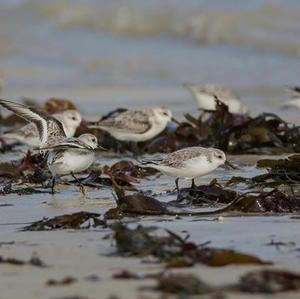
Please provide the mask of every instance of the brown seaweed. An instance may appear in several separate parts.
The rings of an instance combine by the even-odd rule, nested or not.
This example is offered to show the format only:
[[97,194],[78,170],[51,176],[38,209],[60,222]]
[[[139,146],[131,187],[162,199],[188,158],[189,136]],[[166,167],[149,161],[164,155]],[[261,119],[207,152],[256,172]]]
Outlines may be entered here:
[[271,294],[280,292],[300,290],[300,275],[289,271],[275,270],[271,270],[259,270],[250,272],[242,276],[237,286],[237,290],[248,293],[262,293]]
[[217,286],[213,286],[204,282],[197,276],[193,274],[170,273],[156,277],[157,285],[155,289],[163,292],[164,293],[169,293],[189,295],[195,295],[211,293],[212,294],[226,294],[229,292],[255,294],[273,294],[285,292],[296,291],[300,289],[300,275],[296,273],[289,271],[269,269],[264,269],[260,270],[251,271],[241,276],[238,282],[232,284],[228,284]]
[[165,293],[184,294],[193,295],[210,293],[212,291],[212,287],[207,284],[201,280],[196,276],[192,274],[174,274],[172,273],[167,275],[163,275],[157,279],[157,290],[161,291]]
[[171,231],[166,230],[166,235],[153,234],[157,229],[139,226],[135,229],[131,229],[119,223],[114,223],[112,227],[117,248],[119,254],[123,256],[137,256],[142,257],[152,255],[160,261],[165,263],[167,267],[188,267],[197,263],[201,263],[210,266],[223,266],[233,264],[270,264],[270,262],[263,261],[257,257],[248,254],[232,251],[234,250],[212,248],[204,245],[198,245],[183,238]]
[[53,279],[49,279],[46,283],[47,286],[64,286],[74,284],[77,280],[76,278],[69,276],[66,277],[60,280]]
[[300,155],[296,154],[283,159],[265,159],[257,161],[257,167],[262,168],[266,168],[268,172],[269,176],[268,177],[268,181],[276,182],[280,183],[291,184],[300,183]]
[[0,264],[7,264],[21,266],[25,265],[29,265],[37,267],[46,267],[46,264],[35,254],[33,254],[31,258],[27,261],[22,260],[15,258],[5,258],[1,256],[0,257]]
[[218,100],[216,111],[205,112],[206,118],[201,114],[196,118],[189,114],[185,115],[186,121],[179,124],[175,131],[169,130],[165,130],[161,135],[146,143],[145,150],[150,153],[161,152],[169,152],[184,147],[198,145],[214,147],[221,149],[228,153],[235,154],[243,154],[247,153],[260,154],[270,154],[290,152],[298,152],[300,148],[300,128],[291,124],[287,123],[275,114],[268,113],[264,113],[255,117],[230,113],[227,106]]
[[187,204],[191,204],[195,205],[200,206],[206,205],[213,206],[217,204],[227,204],[232,202],[237,196],[237,192],[223,187],[214,179],[209,185],[204,185],[194,186],[190,188],[182,188],[178,194],[176,202],[184,202]]
[[76,213],[57,216],[53,218],[49,219],[45,219],[35,222],[30,225],[23,228],[24,231],[41,231],[45,230],[68,229],[86,229],[90,227],[104,226],[107,224],[103,220],[99,219],[100,214],[87,212],[76,212]]
[[[104,216],[108,219],[119,219],[125,216],[148,215],[162,215],[185,216],[233,215],[236,214],[246,214],[253,213],[258,214],[269,213],[294,213],[300,211],[300,195],[292,194],[287,194],[274,188],[269,191],[260,190],[255,190],[242,193],[224,187],[214,180],[208,185],[195,186],[189,189],[181,189],[177,201],[161,202],[155,198],[146,194],[141,191],[133,192],[129,193],[121,187],[115,184],[114,187],[116,195],[115,198],[117,207],[108,211]],[[194,208],[204,207],[216,207],[216,210],[206,211],[199,211]]]

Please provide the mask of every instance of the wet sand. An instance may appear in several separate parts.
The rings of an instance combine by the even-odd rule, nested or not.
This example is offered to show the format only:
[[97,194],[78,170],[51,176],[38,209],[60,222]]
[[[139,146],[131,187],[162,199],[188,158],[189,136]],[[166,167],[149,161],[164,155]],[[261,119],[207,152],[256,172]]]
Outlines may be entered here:
[[[102,240],[106,235],[111,233],[110,229],[99,228],[78,231],[72,230],[57,231],[25,232],[19,230],[27,223],[49,217],[80,211],[103,213],[115,205],[110,188],[104,187],[98,190],[89,189],[86,199],[80,195],[77,188],[73,187],[61,190],[59,185],[59,192],[53,196],[46,194],[39,194],[19,196],[9,195],[2,197],[1,203],[13,205],[0,207],[0,255],[5,258],[10,257],[27,260],[35,253],[50,267],[44,268],[39,268],[27,265],[21,266],[2,264],[0,268],[0,276],[1,298],[17,298],[21,293],[23,298],[68,298],[67,296],[81,296],[85,298],[110,298],[113,294],[119,298],[161,298],[160,293],[143,289],[144,286],[155,287],[155,281],[150,279],[134,280],[122,280],[112,279],[113,275],[125,269],[140,274],[156,273],[163,270],[163,265],[144,263],[143,259],[131,258],[123,258],[110,255],[117,250],[110,240]],[[300,265],[298,229],[299,219],[291,219],[290,215],[283,216],[270,216],[226,217],[222,218],[208,217],[183,217],[179,218],[166,216],[129,218],[124,222],[129,222],[132,227],[138,224],[146,226],[156,226],[171,230],[183,236],[188,232],[192,241],[200,244],[209,241],[213,247],[232,249],[256,255],[262,259],[274,262],[274,266],[241,266],[209,267],[200,265],[184,269],[172,269],[167,271],[174,272],[194,273],[206,282],[216,286],[224,284],[237,282],[239,277],[250,270],[265,268],[274,268],[299,271]],[[167,177],[161,176],[159,186],[156,180],[141,180],[138,186],[145,191],[150,189],[154,192],[161,192],[160,200],[171,200],[170,196],[165,196],[164,191],[173,185],[173,180]],[[52,279],[60,280],[66,277],[72,277],[77,280],[72,284],[64,286],[47,286],[46,282]],[[223,169],[219,169],[214,173],[201,179],[201,183],[208,183],[214,176],[225,181],[227,175],[232,175]],[[251,167],[255,160],[255,156],[250,156],[244,160],[243,165],[248,165],[248,170],[241,170],[244,174],[252,169],[252,174],[260,172]],[[225,298],[268,298],[262,295],[251,296],[231,293]],[[286,243],[288,246],[267,246],[272,241]],[[287,298],[298,298],[300,292],[283,294]],[[238,157],[233,157],[234,163],[244,158]],[[271,298],[282,298],[282,294],[277,294]],[[100,158],[103,164],[108,163],[106,159]],[[92,281],[91,276],[97,277],[96,281]],[[183,186],[189,183],[182,181]]]
[[[83,231],[17,232],[18,226],[8,226],[1,229],[1,242],[15,242],[10,245],[1,245],[0,252],[3,257],[13,257],[26,260],[35,252],[50,267],[46,268],[38,268],[31,266],[25,266],[1,265],[0,273],[1,298],[17,298],[21,293],[23,298],[60,298],[66,296],[82,296],[86,298],[108,298],[113,294],[120,298],[162,298],[159,292],[141,290],[141,286],[155,286],[154,281],[150,279],[137,281],[133,280],[120,280],[112,279],[112,275],[126,269],[139,274],[155,273],[163,270],[162,266],[142,263],[140,259],[113,257],[105,256],[115,250],[109,240],[102,240],[109,230]],[[290,220],[286,217],[250,217],[248,218],[226,218],[222,221],[213,222],[209,219],[185,219],[177,220],[169,218],[161,219],[143,220],[143,224],[156,225],[177,231],[187,230],[192,235],[191,239],[200,243],[211,239],[213,246],[217,246],[243,250],[249,253],[258,254],[261,258],[275,261],[275,268],[299,271],[299,255],[294,246],[278,250],[273,246],[265,246],[272,239],[284,242],[293,241],[297,242],[299,222]],[[250,270],[264,268],[256,266],[230,266],[218,268],[214,268],[203,266],[196,266],[192,268],[168,270],[172,272],[194,273],[213,286],[236,282],[240,276]],[[74,284],[63,286],[46,286],[46,282],[51,279],[59,280],[71,276],[78,280]],[[252,296],[236,294],[230,294],[227,298],[266,298],[262,295]],[[283,294],[287,298],[298,298],[300,292]],[[92,275],[100,279],[95,281],[88,280]],[[282,298],[282,294],[277,294],[271,298]],[[89,209],[82,206],[83,211]]]

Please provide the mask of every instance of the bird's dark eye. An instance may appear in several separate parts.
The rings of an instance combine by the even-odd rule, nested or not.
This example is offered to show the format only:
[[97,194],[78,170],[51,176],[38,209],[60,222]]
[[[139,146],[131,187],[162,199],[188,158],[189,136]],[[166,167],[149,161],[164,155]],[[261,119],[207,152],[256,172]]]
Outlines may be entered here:
[[77,117],[72,117],[72,121],[73,119],[75,122],[76,118]]
[[222,156],[220,155],[217,157],[220,159],[222,159]]
[[163,112],[164,115],[167,116],[168,116],[168,113],[167,112]]
[[96,142],[96,138],[95,140],[93,137],[92,142]]

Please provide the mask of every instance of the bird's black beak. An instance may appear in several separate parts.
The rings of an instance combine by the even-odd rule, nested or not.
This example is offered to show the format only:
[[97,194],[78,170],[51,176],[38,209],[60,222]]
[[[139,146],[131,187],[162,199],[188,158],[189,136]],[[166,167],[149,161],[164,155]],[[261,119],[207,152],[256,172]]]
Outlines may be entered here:
[[238,170],[239,168],[231,163],[227,160],[226,160],[224,164],[225,168],[230,169]]
[[98,124],[99,122],[98,121],[94,122],[86,121],[85,124],[87,127],[92,129],[93,128],[98,128]]
[[105,151],[109,150],[105,148],[98,144],[97,148],[95,149],[97,150]]
[[177,123],[175,124],[180,125],[180,122],[176,119],[173,117],[171,118],[172,122]]

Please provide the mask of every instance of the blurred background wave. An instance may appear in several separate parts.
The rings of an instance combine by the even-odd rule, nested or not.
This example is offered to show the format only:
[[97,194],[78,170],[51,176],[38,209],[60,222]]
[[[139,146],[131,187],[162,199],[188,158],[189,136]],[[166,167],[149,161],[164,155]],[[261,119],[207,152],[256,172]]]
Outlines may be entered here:
[[4,78],[5,83],[4,96],[18,98],[22,96],[44,99],[51,96],[60,96],[74,99],[89,115],[94,113],[93,107],[82,104],[87,102],[99,105],[98,109],[106,111],[115,106],[134,106],[152,103],[169,105],[177,112],[196,109],[190,95],[181,86],[183,82],[204,83],[217,83],[227,85],[237,90],[255,113],[265,110],[277,111],[278,104],[284,100],[285,95],[282,86],[300,84],[300,1],[258,0],[247,1],[226,0],[222,1],[210,0],[153,0],[149,1],[127,0],[50,0],[46,1],[34,0],[0,0],[0,73]]

